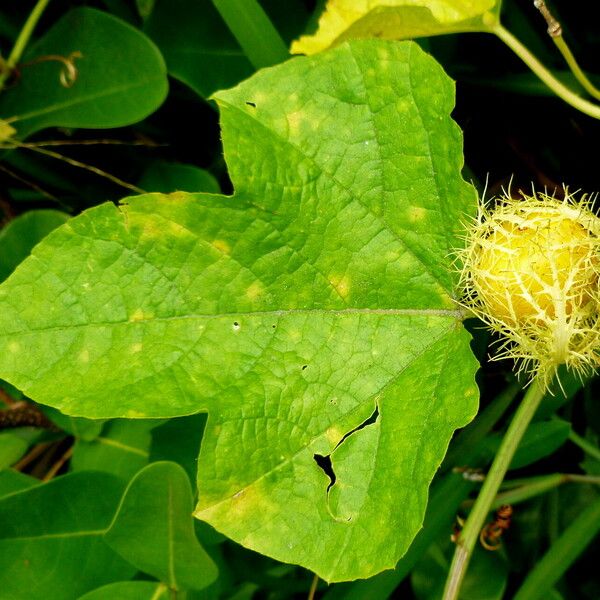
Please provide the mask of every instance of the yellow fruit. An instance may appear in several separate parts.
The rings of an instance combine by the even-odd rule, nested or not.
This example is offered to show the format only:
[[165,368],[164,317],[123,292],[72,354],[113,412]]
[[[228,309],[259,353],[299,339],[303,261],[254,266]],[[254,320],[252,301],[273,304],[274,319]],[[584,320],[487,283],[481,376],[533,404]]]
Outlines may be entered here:
[[464,304],[507,339],[498,358],[509,357],[522,359],[524,368],[535,371],[550,371],[561,363],[583,372],[597,364],[600,345],[599,239],[600,221],[585,201],[578,204],[568,195],[563,202],[543,194],[535,194],[519,200],[503,197],[492,212],[482,208],[467,237],[467,247],[461,254],[463,261],[461,280]]
[[529,213],[519,224],[505,221],[498,222],[476,254],[474,267],[479,273],[474,283],[482,300],[498,318],[519,322],[529,318],[538,319],[554,318],[563,311],[569,316],[579,305],[585,305],[590,299],[589,294],[579,294],[578,290],[590,289],[597,281],[595,270],[589,260],[590,248],[590,232],[574,220],[563,215],[559,207],[546,213],[536,212]]

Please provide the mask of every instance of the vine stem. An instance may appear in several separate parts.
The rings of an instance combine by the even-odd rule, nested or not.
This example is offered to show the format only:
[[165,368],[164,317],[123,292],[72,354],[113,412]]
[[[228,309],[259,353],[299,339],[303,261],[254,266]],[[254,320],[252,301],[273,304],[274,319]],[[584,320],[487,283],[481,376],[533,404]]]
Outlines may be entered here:
[[537,376],[532,382],[516,412],[510,424],[473,507],[458,540],[456,548],[446,583],[443,600],[456,600],[473,551],[481,530],[507,470],[518,446],[545,393],[544,377]]
[[15,42],[10,54],[4,63],[2,72],[0,72],[0,91],[2,90],[6,81],[15,67],[19,62],[24,51],[43,12],[51,0],[38,0],[28,17]]
[[559,97],[567,103],[587,115],[593,118],[600,119],[600,105],[591,102],[579,96],[562,83],[514,36],[498,22],[490,26],[488,31],[496,35],[523,60],[528,67]]

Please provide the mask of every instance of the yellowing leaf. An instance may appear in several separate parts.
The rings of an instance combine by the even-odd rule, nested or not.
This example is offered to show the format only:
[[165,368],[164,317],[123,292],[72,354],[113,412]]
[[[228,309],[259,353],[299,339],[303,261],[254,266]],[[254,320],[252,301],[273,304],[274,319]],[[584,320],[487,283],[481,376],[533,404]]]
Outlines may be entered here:
[[350,39],[380,38],[385,39],[404,39],[456,32],[487,30],[488,21],[496,21],[501,0],[330,0],[319,21],[318,31],[314,34],[303,36],[292,44],[291,53],[313,54]]

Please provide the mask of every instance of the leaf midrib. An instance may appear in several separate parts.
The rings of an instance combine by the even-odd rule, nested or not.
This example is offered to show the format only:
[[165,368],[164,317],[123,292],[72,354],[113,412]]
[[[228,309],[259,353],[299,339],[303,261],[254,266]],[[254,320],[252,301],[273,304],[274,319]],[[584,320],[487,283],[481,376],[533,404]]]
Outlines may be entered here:
[[182,315],[152,317],[145,319],[98,322],[90,322],[74,324],[58,325],[37,328],[29,327],[21,332],[11,333],[0,332],[0,339],[49,331],[56,331],[76,329],[82,329],[88,327],[107,327],[129,325],[137,325],[152,322],[162,322],[198,319],[212,320],[223,318],[244,317],[248,318],[259,317],[280,317],[300,315],[350,316],[359,315],[388,316],[400,316],[446,317],[460,322],[465,316],[464,310],[458,309],[454,310],[448,309],[382,309],[360,308],[336,309],[314,309],[287,309],[256,311],[246,311],[212,314],[202,314],[198,313]]

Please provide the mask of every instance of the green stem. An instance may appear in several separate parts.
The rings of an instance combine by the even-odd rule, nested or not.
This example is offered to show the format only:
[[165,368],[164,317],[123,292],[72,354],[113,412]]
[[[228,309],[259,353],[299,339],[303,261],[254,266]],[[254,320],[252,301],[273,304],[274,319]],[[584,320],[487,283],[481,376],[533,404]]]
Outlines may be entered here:
[[600,100],[600,90],[594,86],[577,62],[573,54],[561,34],[552,38],[557,48],[562,55],[573,74],[585,90],[593,97]]
[[509,490],[504,491],[497,495],[492,505],[492,509],[496,509],[503,505],[508,504],[514,505],[528,500],[534,497],[548,492],[566,483],[581,483],[595,485],[600,485],[600,476],[593,476],[573,474],[561,474],[559,473],[550,475],[532,478],[529,482]]
[[548,593],[564,573],[577,558],[600,530],[600,499],[597,499],[581,513],[552,545],[546,554],[537,563],[515,595],[513,600],[540,600],[548,597]]
[[544,395],[545,389],[542,377],[538,377],[532,382],[514,416],[504,437],[478,496],[459,538],[454,555],[443,596],[443,600],[456,600],[473,551],[481,530],[512,459],[519,444]]
[[15,67],[19,62],[24,51],[43,12],[48,4],[50,0],[38,0],[26,21],[18,36],[10,54],[4,63],[2,72],[0,72],[0,91],[2,90],[6,81]]
[[490,26],[488,31],[496,35],[523,60],[528,67],[559,97],[567,103],[585,114],[593,118],[600,119],[600,106],[582,98],[576,94],[557,79],[522,43],[499,23]]
[[587,454],[600,462],[600,449],[593,444],[589,442],[584,438],[575,433],[576,432],[571,431],[569,435],[569,440],[571,441]]

